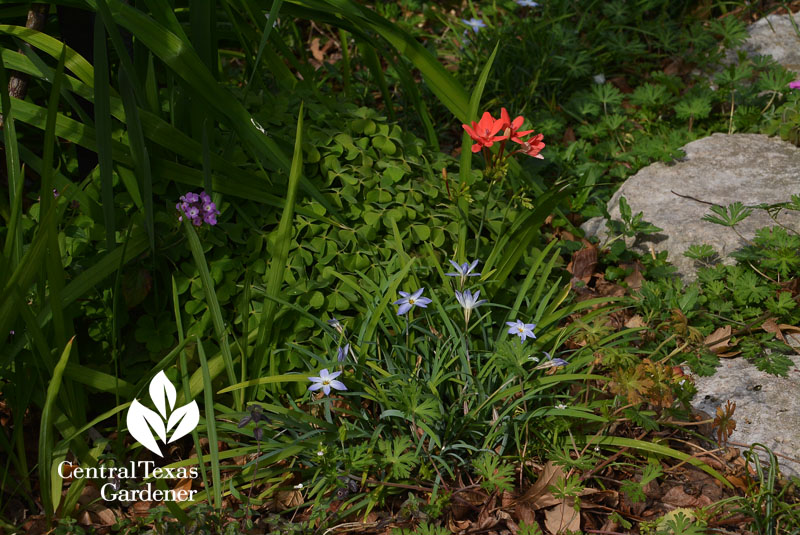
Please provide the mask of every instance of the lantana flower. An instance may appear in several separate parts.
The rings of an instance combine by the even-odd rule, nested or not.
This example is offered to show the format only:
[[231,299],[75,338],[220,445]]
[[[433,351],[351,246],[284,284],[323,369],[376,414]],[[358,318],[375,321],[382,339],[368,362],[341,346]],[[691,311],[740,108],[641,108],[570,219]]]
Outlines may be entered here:
[[331,388],[338,390],[347,390],[346,386],[341,382],[335,379],[343,372],[339,371],[333,373],[329,373],[328,369],[321,369],[319,377],[311,377],[307,378],[314,384],[308,387],[308,391],[314,391],[322,389],[325,395],[329,395],[331,391]]
[[481,28],[485,28],[486,24],[481,19],[473,18],[468,19],[462,19],[463,23],[471,28],[475,33],[479,32]]
[[210,196],[204,190],[200,194],[189,192],[180,197],[180,203],[176,204],[176,208],[182,215],[178,217],[181,222],[184,216],[188,217],[194,226],[201,226],[204,222],[212,226],[217,224],[217,217],[220,213]]
[[432,302],[432,300],[421,296],[425,288],[421,288],[412,294],[402,291],[398,292],[402,298],[392,303],[395,305],[400,305],[396,315],[403,315],[407,313],[416,306],[427,308],[427,305]]
[[526,338],[531,338],[535,339],[536,337],[532,330],[536,327],[536,324],[527,324],[519,320],[514,321],[516,322],[505,322],[510,327],[507,334],[512,334],[520,337],[520,341],[524,342]]

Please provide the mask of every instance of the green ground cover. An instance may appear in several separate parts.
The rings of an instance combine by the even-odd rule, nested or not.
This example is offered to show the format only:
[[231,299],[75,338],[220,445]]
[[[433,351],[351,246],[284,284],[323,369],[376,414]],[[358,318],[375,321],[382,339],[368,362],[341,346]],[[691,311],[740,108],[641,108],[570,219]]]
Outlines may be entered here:
[[[723,447],[733,427],[733,407],[722,407],[713,422],[699,422],[688,406],[694,391],[688,372],[710,374],[721,345],[741,352],[760,369],[785,375],[788,349],[773,333],[753,326],[798,324],[798,234],[790,229],[764,229],[731,267],[717,266],[712,248],[699,244],[688,253],[704,266],[695,285],[682,286],[664,254],[640,257],[619,240],[657,230],[623,205],[623,221],[608,221],[613,240],[601,245],[582,239],[581,221],[606,213],[606,201],[623,180],[651,162],[679,159],[681,145],[714,132],[762,132],[798,143],[800,93],[789,86],[797,76],[764,56],[724,65],[724,49],[742,44],[747,21],[782,7],[768,3],[661,1],[356,2],[351,0],[54,1],[39,29],[25,28],[28,3],[0,5],[0,87],[27,77],[27,92],[3,94],[0,285],[0,425],[0,531],[40,533],[444,533],[452,532],[689,534],[730,529],[761,534],[800,531],[795,484],[755,458]],[[687,481],[714,487],[714,500],[670,512],[661,497]],[[753,209],[800,210],[798,196],[772,207],[714,207],[714,222],[733,227]],[[144,479],[87,470],[131,465],[165,469],[166,476]],[[67,46],[70,8],[86,20],[90,47]],[[165,491],[191,491],[192,500],[162,502]],[[589,272],[575,272],[588,250],[598,255]],[[144,484],[161,492],[162,499],[135,494]]]

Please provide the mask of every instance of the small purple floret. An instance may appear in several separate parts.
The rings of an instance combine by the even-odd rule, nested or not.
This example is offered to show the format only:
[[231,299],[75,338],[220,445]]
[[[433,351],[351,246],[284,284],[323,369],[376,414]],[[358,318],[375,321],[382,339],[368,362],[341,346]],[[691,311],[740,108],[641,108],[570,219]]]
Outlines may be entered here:
[[210,196],[204,190],[200,194],[189,192],[180,197],[180,203],[176,204],[176,208],[181,214],[178,221],[182,221],[184,216],[188,217],[194,226],[198,227],[205,223],[213,226],[217,224],[217,217],[220,213]]

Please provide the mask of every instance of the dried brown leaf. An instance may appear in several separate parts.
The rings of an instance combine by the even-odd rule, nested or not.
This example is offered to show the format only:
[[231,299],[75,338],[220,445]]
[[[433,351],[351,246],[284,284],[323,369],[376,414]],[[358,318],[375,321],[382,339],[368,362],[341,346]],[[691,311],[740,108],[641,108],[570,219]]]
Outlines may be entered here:
[[624,325],[627,328],[639,328],[647,326],[643,319],[640,315],[634,315],[625,322]]
[[632,273],[625,278],[624,281],[628,286],[629,289],[637,290],[641,288],[642,284],[645,279],[641,272],[641,264],[637,262],[632,265],[633,269]]
[[552,461],[548,461],[544,467],[536,482],[519,498],[517,508],[522,504],[530,505],[535,510],[556,505],[560,500],[555,499],[547,489],[551,485],[555,484],[558,480],[564,478],[564,473],[561,467],[555,465]]
[[573,253],[571,263],[567,266],[567,270],[572,273],[573,280],[580,280],[587,284],[595,272],[598,260],[597,247],[591,246],[579,250]]
[[572,499],[562,502],[558,506],[545,510],[545,527],[548,532],[554,535],[570,531],[575,533],[581,529],[580,514],[574,507],[574,503]]
[[705,339],[704,343],[711,351],[718,354],[723,352],[726,349],[730,347],[730,340],[732,329],[730,324],[717,329]]

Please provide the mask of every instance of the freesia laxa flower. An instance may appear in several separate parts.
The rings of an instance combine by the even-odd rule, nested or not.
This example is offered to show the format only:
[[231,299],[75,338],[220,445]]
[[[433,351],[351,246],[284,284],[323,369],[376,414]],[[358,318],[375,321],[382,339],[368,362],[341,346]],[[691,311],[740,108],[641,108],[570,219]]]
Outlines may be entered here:
[[505,140],[507,137],[503,135],[497,135],[500,131],[504,129],[505,123],[502,119],[498,120],[494,119],[488,111],[484,113],[479,122],[472,121],[471,126],[464,124],[461,125],[475,143],[472,146],[472,152],[477,153],[483,148],[491,147],[496,142]]
[[535,131],[533,130],[524,131],[520,132],[519,129],[524,124],[524,116],[517,116],[512,122],[506,108],[501,108],[501,117],[500,119],[505,125],[504,135],[509,139],[519,144],[526,143],[520,136],[527,136]]
[[522,143],[521,144],[521,148],[517,151],[524,154],[541,159],[543,159],[543,157],[540,153],[545,146],[546,145],[542,142],[543,134],[537,134],[537,135]]
[[794,81],[789,83],[789,88],[792,89],[800,89],[800,79]]
[[328,369],[321,369],[319,377],[311,377],[307,378],[314,384],[308,387],[308,391],[314,391],[322,389],[325,395],[329,395],[332,388],[338,390],[347,390],[346,386],[341,382],[335,379],[343,372],[339,371],[333,373],[329,373]]

